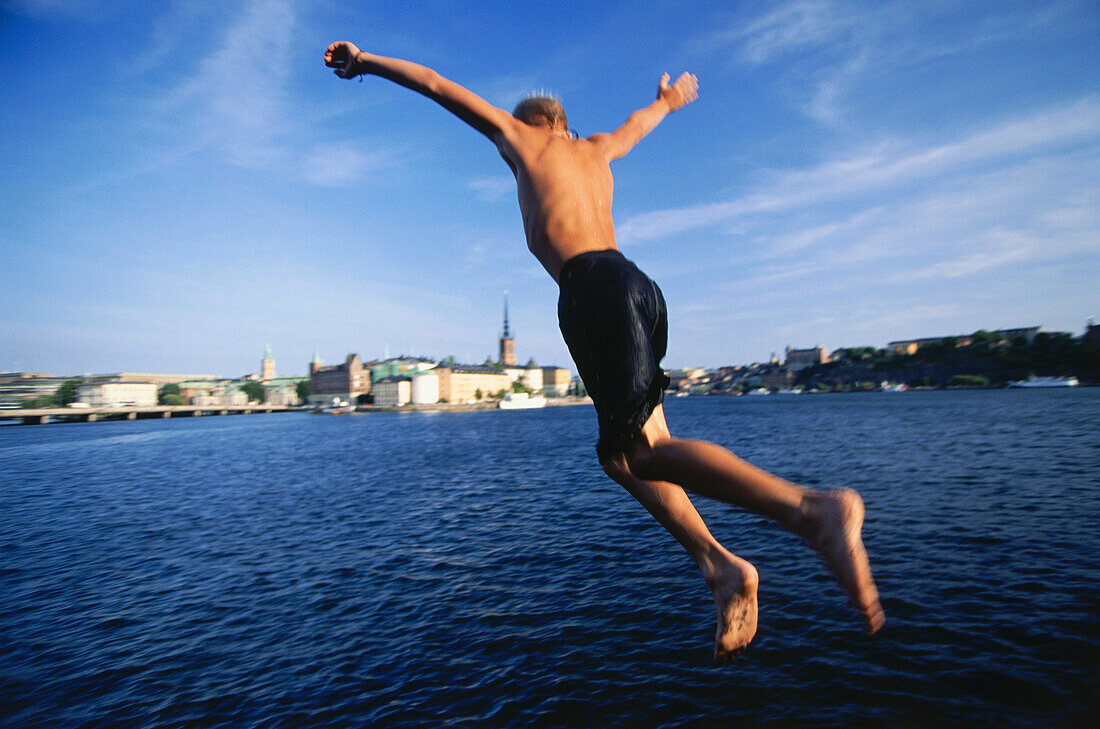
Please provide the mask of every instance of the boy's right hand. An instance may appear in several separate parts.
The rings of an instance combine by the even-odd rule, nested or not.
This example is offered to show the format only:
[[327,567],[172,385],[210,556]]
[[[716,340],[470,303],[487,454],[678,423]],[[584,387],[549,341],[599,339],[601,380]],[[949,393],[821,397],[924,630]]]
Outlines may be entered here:
[[326,50],[324,56],[326,66],[335,69],[334,74],[341,78],[348,79],[360,74],[355,70],[356,60],[360,51],[354,44],[344,41],[339,41],[331,44]]

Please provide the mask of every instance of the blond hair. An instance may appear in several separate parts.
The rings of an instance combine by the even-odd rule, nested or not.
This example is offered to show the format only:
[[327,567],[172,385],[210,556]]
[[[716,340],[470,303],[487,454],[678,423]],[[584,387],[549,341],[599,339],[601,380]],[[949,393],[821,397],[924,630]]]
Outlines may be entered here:
[[518,103],[513,111],[513,116],[523,122],[533,125],[545,124],[551,127],[559,126],[568,129],[568,123],[564,109],[560,101],[555,97],[544,92],[538,92],[524,98]]

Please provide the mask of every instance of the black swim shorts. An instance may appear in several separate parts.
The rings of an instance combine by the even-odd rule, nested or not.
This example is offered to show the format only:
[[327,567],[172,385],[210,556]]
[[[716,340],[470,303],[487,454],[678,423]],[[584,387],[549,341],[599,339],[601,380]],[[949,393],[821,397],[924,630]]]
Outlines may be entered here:
[[659,287],[616,249],[582,253],[566,262],[559,275],[560,292],[558,306],[559,326],[583,382],[596,407],[600,431],[597,453],[601,464],[615,454],[627,451],[638,436],[655,407],[660,404],[669,381],[659,366],[667,348],[667,315],[665,302]]

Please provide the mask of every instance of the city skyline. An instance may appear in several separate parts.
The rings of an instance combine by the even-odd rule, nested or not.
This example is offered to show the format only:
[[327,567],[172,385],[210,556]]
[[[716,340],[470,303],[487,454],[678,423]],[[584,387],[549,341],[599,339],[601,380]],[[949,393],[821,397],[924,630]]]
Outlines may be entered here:
[[[933,341],[948,338],[967,338],[979,331],[1013,333],[1027,328],[1049,334],[1069,334],[1076,338],[1084,336],[1092,322],[1091,317],[1086,325],[1085,332],[1048,330],[1042,325],[1001,330],[982,328],[969,332],[957,332],[891,340],[880,345],[876,343],[866,343],[831,346],[818,343],[812,345],[805,343],[773,349],[767,355],[751,360],[721,363],[714,365],[687,364],[674,367],[664,364],[664,371],[683,371],[699,369],[710,371],[732,367],[745,367],[761,365],[777,361],[783,364],[791,352],[806,352],[822,349],[830,355],[843,349],[871,347],[878,350],[890,351],[892,345],[917,341]],[[311,365],[316,357],[321,365],[331,365],[343,363],[349,356],[358,355],[365,364],[408,359],[416,359],[444,364],[454,355],[446,355],[406,352],[391,354],[388,346],[383,348],[383,354],[377,357],[357,350],[350,349],[327,360],[319,351],[314,351],[302,372],[286,373],[285,369],[277,365],[280,360],[273,354],[277,348],[265,342],[256,372],[246,371],[238,373],[205,373],[223,379],[245,379],[259,377],[269,356],[274,364],[276,378],[309,377]],[[95,372],[48,372],[52,376],[86,377],[121,372],[141,372],[135,368],[117,367]],[[468,360],[454,359],[453,364],[468,366],[477,366],[486,362],[501,363],[490,354],[483,358]],[[535,361],[539,367],[561,367],[559,363],[546,363]],[[564,368],[569,370],[572,376],[577,376],[571,360]],[[161,370],[162,373],[183,372],[180,368]],[[512,366],[521,367],[535,357],[531,357]],[[0,367],[0,373],[16,373],[20,370],[4,370]]]
[[1084,0],[920,4],[804,0],[739,6],[611,3],[543,18],[542,9],[439,6],[425,25],[421,10],[363,3],[337,7],[278,0],[172,3],[18,0],[0,5],[0,155],[0,242],[7,256],[0,277],[8,302],[0,315],[0,369],[72,374],[126,370],[234,373],[269,341],[283,362],[307,363],[315,350],[332,363],[351,351],[374,360],[384,349],[479,362],[496,351],[501,297],[506,289],[521,359],[572,366],[555,324],[556,286],[525,250],[512,179],[491,145],[433,104],[379,79],[343,83],[321,66],[321,52],[331,40],[347,39],[373,51],[424,62],[506,109],[531,89],[553,89],[581,136],[610,129],[651,98],[660,73],[690,70],[700,78],[700,100],[668,119],[614,168],[619,247],[659,281],[670,307],[669,369],[762,361],[785,347],[883,346],[893,339],[1026,326],[1079,333],[1089,315],[1100,315],[1100,51],[1100,7]]

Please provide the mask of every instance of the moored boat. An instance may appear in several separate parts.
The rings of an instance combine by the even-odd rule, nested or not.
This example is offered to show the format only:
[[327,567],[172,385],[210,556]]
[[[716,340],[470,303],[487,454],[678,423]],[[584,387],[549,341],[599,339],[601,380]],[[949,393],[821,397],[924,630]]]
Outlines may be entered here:
[[1071,387],[1078,386],[1079,382],[1077,378],[1073,376],[1055,376],[1037,377],[1033,375],[1027,379],[1008,382],[1009,387],[1020,388],[1042,388]]
[[521,392],[514,392],[510,393],[506,393],[499,404],[499,408],[504,410],[541,408],[546,406],[546,398],[539,395],[532,396],[527,393]]

